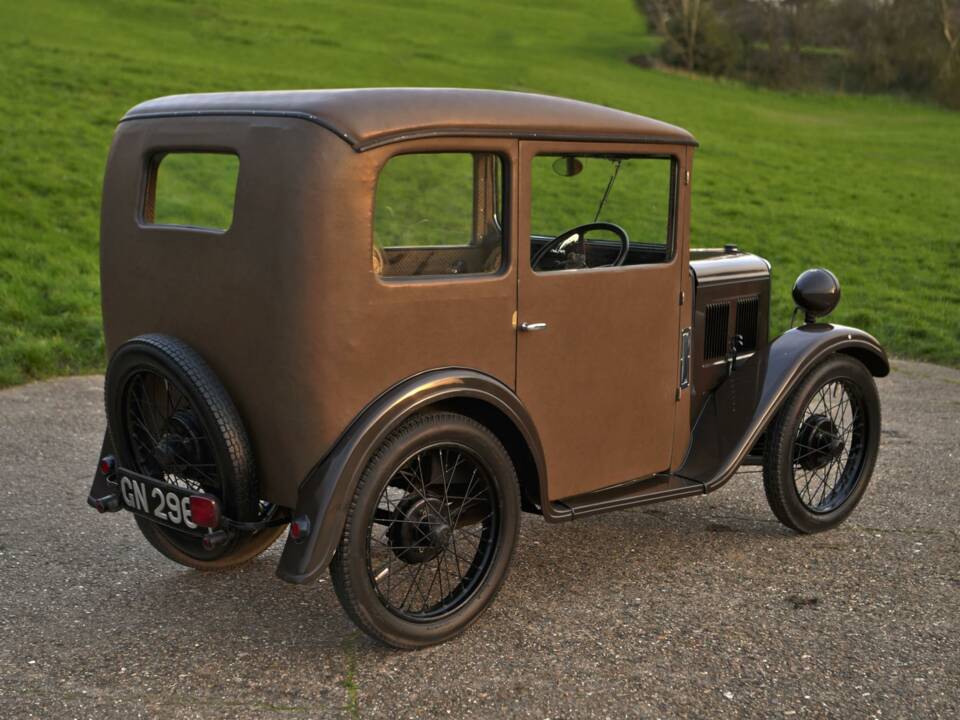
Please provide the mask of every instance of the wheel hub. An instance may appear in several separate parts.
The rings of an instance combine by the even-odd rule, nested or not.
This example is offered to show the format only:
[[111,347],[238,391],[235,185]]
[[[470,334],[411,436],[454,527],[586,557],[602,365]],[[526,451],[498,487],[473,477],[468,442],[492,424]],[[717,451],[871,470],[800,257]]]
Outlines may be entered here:
[[156,446],[153,454],[157,461],[166,467],[175,467],[182,468],[201,462],[201,448],[200,441],[201,435],[197,428],[192,413],[185,411],[178,411],[170,419],[164,432]]
[[841,455],[845,446],[839,435],[838,429],[832,419],[825,415],[818,414],[811,416],[804,420],[799,434],[796,455],[798,464],[806,470],[814,470],[822,467],[833,461]]
[[407,495],[398,505],[388,531],[389,540],[395,554],[403,561],[412,564],[425,562],[437,557],[447,544],[452,533],[452,529],[446,521],[442,501],[438,498],[425,499],[418,495]]

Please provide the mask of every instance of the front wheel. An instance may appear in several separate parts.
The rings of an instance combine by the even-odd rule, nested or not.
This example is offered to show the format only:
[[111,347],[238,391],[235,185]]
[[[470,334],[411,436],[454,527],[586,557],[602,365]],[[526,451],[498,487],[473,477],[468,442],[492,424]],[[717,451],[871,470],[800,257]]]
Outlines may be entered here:
[[348,615],[370,636],[394,647],[412,649],[442,642],[465,630],[492,601],[506,575],[519,528],[520,509],[518,483],[510,456],[490,429],[465,416],[445,411],[411,417],[389,436],[366,467],[351,503],[340,544],[330,567],[335,590]]
[[844,521],[861,500],[872,475],[879,448],[881,414],[879,397],[872,375],[859,361],[844,355],[835,355],[812,369],[788,399],[768,431],[763,471],[765,493],[772,511],[783,524],[801,533],[813,533],[829,529]]

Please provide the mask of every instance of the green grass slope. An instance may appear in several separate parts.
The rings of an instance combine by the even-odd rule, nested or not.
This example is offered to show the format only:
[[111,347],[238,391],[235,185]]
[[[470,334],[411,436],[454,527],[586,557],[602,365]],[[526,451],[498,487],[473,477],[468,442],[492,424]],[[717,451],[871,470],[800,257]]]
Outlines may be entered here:
[[127,108],[144,99],[165,94],[216,90],[394,85],[472,86],[541,91],[609,104],[686,126],[702,141],[694,175],[693,233],[696,246],[734,242],[774,262],[774,333],[787,326],[791,280],[806,266],[825,265],[839,273],[845,296],[835,320],[860,325],[873,332],[896,354],[960,365],[960,115],[892,99],[782,94],[729,83],[642,70],[628,64],[625,58],[652,43],[630,0],[539,0],[531,2],[452,0],[264,3],[254,0],[223,2],[38,0],[4,4],[0,33],[0,386],[56,374],[94,370],[102,366],[97,267],[98,206],[103,167],[114,124]]

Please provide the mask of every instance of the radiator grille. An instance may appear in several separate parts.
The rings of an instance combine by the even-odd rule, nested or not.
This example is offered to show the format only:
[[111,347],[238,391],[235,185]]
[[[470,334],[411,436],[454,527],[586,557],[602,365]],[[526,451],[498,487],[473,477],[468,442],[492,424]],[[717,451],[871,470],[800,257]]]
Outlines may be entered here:
[[736,328],[735,333],[741,336],[743,340],[742,352],[749,352],[757,349],[757,341],[759,302],[759,296],[737,299],[736,316]]
[[706,305],[704,347],[704,360],[711,360],[725,357],[727,351],[728,335],[729,303],[721,302]]

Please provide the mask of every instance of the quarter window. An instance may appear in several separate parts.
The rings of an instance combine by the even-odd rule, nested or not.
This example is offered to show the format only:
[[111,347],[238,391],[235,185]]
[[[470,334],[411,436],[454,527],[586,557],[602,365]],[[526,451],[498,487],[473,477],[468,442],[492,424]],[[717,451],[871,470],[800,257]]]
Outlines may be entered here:
[[217,153],[178,153],[164,154],[155,158],[148,179],[143,215],[146,224],[184,226],[225,231],[232,225],[239,168],[239,160],[236,155]]
[[398,155],[390,159],[381,171],[377,185],[374,214],[373,269],[384,277],[437,276],[495,273],[501,268],[504,256],[502,218],[502,160],[493,153],[426,153]]
[[531,262],[536,271],[567,270],[667,262],[672,256],[676,162],[670,157],[628,157],[609,155],[574,156],[570,155],[544,155],[533,158],[531,173]]

